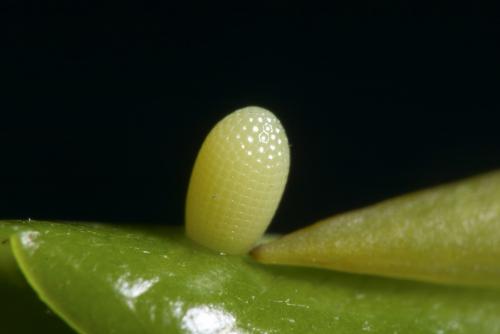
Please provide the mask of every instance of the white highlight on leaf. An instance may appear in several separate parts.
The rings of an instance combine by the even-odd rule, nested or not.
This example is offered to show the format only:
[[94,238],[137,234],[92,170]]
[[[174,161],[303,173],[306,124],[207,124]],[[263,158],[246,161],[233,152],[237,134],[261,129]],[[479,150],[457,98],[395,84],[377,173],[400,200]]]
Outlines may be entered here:
[[210,305],[202,305],[193,307],[187,310],[181,321],[181,327],[186,333],[195,334],[241,334],[245,332],[237,327],[235,317],[230,313],[220,308]]
[[20,235],[20,241],[23,246],[32,254],[37,250],[40,244],[35,240],[39,237],[40,233],[41,232],[35,231],[25,231],[27,232],[22,232]]
[[128,273],[120,277],[119,277],[114,286],[117,291],[123,296],[126,302],[130,309],[134,310],[137,299],[146,292],[154,285],[159,281],[159,277],[155,277],[151,279],[139,278],[135,280],[129,280],[130,273]]

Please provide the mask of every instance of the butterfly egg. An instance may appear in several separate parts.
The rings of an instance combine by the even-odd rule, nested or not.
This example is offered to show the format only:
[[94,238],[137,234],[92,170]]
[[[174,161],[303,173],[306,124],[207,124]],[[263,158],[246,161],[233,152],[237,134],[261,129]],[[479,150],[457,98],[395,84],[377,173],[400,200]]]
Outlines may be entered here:
[[261,237],[272,220],[283,194],[289,172],[290,156],[287,136],[280,122],[272,112],[259,107],[246,107],[229,114],[212,129],[205,140],[198,154],[192,173],[188,190],[186,206],[186,231],[189,238],[215,251],[233,254],[242,254],[247,252]]

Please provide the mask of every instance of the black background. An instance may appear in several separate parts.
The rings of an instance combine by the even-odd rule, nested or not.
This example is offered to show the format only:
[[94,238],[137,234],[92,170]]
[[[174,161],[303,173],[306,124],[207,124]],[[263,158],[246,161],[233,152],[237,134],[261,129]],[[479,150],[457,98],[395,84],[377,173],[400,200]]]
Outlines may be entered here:
[[40,6],[6,0],[1,6],[2,21],[0,117],[0,218],[62,219],[169,224],[182,224],[185,195],[191,168],[202,140],[214,124],[232,110],[249,105],[260,105],[274,111],[285,125],[291,145],[292,165],[287,190],[272,227],[274,231],[289,231],[329,215],[360,207],[395,195],[500,167],[499,95],[500,81],[500,30],[496,7],[438,7],[416,8],[394,4],[339,2],[329,9],[282,2],[258,6],[209,7],[152,5],[140,1],[97,7],[85,2],[56,2]]

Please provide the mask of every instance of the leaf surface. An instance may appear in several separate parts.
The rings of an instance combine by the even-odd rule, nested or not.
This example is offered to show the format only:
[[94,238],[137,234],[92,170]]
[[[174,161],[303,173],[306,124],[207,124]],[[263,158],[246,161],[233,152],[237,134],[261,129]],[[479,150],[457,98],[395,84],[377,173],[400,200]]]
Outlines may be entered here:
[[252,253],[257,260],[266,263],[321,267],[343,271],[450,284],[500,287],[500,171],[498,171],[391,199],[367,208],[335,216],[292,233],[256,249]]
[[56,334],[75,333],[38,298],[36,294],[27,283],[25,278],[20,271],[11,251],[11,246],[9,238],[11,234],[20,230],[20,225],[16,223],[12,223],[0,222],[0,329],[0,333],[47,333]]
[[150,227],[115,226],[102,224],[32,222],[0,222],[0,235],[10,234],[15,258],[34,289],[52,310],[81,332],[90,333],[349,333],[363,332],[380,333],[500,333],[500,292],[493,290],[450,287],[339,273],[320,269],[264,266],[247,257],[219,255],[198,247],[185,238],[183,231],[178,228],[155,229]]

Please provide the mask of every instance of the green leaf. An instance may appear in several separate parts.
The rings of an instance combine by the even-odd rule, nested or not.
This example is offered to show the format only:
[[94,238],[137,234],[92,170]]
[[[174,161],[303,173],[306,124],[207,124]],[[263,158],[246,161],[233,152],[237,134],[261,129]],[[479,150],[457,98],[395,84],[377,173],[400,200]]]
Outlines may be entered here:
[[53,314],[44,303],[42,303],[28,284],[19,269],[11,252],[9,236],[19,228],[18,224],[7,224],[3,225],[0,221],[0,320],[0,333],[49,333],[53,334],[74,333],[60,318]]
[[468,179],[388,200],[364,209],[358,210],[335,216],[285,236],[280,239],[262,246],[251,252],[255,258],[264,263],[282,264],[321,267],[356,273],[361,273],[433,282],[437,283],[500,287],[500,170]]
[[177,228],[125,227],[98,224],[31,222],[0,222],[0,234],[12,233],[11,238],[14,254],[23,272],[42,299],[58,314],[79,331],[87,333],[221,333],[225,329],[227,333],[354,333],[359,332],[388,333],[500,333],[500,292],[494,290],[448,287],[339,273],[319,269],[265,266],[254,262],[248,257],[219,255],[198,247],[185,238],[183,231]]

